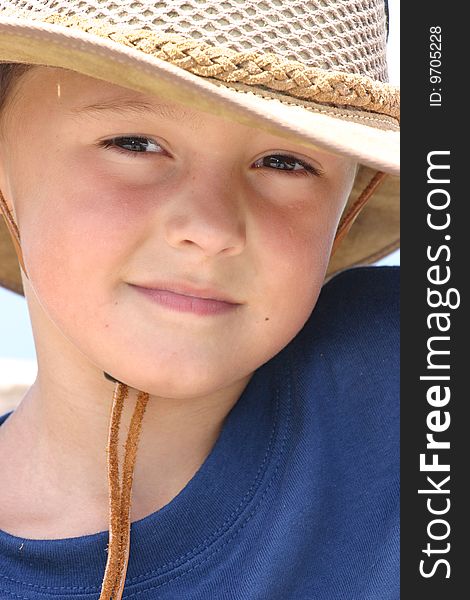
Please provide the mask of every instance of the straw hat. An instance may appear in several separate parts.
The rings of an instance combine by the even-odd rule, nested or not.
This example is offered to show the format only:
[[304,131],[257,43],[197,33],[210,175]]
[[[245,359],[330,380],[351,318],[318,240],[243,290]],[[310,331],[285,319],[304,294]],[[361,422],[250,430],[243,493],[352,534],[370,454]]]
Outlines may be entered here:
[[[388,84],[386,62],[387,12],[384,0],[210,0],[0,0],[0,62],[39,64],[64,68],[148,94],[155,94],[279,136],[294,143],[350,157],[360,164],[354,187],[339,226],[326,278],[350,266],[371,263],[399,245],[399,89]],[[117,487],[117,430],[127,386],[109,376],[116,384],[108,446],[110,493],[110,546],[101,599],[122,597],[129,550],[129,497],[139,429],[148,395],[141,391],[130,429],[129,453],[122,493]],[[0,193],[0,207],[4,211],[5,224],[0,226],[0,284],[21,294],[22,290],[17,254],[21,263],[20,233]]]

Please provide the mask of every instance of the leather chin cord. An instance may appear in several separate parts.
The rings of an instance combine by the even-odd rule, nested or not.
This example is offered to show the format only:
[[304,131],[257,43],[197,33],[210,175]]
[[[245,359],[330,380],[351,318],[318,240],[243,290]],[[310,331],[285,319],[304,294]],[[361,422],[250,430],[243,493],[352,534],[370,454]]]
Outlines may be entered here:
[[331,253],[332,255],[349,231],[355,220],[365,205],[369,200],[375,191],[387,177],[386,173],[379,171],[377,171],[368,184],[340,221],[334,240]]
[[[108,434],[107,457],[109,496],[109,537],[107,562],[101,589],[99,600],[121,600],[125,582],[129,557],[130,543],[130,528],[131,494],[134,469],[142,421],[149,398],[149,393],[139,391],[134,411],[132,416],[125,447],[122,482],[119,478],[118,450],[119,430],[124,402],[128,395],[129,387],[105,372],[104,376],[115,383]],[[358,214],[387,175],[382,172],[377,172],[340,222],[337,230],[332,249],[333,253],[352,225]],[[18,228],[9,208],[0,191],[0,208],[3,213],[23,272],[28,279],[23,259]]]
[[123,592],[129,556],[130,542],[130,527],[131,493],[135,461],[137,452],[140,431],[143,418],[149,397],[148,393],[139,390],[126,441],[123,468],[122,483],[120,484],[119,475],[118,452],[119,429],[124,402],[128,394],[128,386],[104,372],[106,378],[115,381],[115,385],[108,436],[107,455],[109,495],[109,532],[108,557],[99,600],[120,600]]

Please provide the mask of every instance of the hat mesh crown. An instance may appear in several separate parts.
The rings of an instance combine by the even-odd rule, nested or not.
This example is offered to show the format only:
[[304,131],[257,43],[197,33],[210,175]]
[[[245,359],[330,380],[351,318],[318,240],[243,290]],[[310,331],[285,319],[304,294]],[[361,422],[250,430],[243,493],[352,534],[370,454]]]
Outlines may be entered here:
[[27,17],[40,20],[50,15],[75,16],[98,20],[116,26],[135,29],[146,29],[162,33],[173,33],[242,51],[251,50],[277,54],[287,59],[296,60],[307,66],[366,75],[380,82],[388,81],[386,59],[386,19],[385,6],[383,0],[288,0],[171,0],[0,0],[0,9],[14,11],[18,17],[18,10],[24,11]]

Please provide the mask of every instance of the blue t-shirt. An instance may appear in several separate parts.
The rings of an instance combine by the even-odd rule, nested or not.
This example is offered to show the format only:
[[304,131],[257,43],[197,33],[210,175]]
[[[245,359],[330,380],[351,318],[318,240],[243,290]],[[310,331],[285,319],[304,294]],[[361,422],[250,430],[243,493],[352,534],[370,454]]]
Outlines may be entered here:
[[[393,600],[399,599],[399,322],[399,269],[395,267],[361,267],[342,272],[323,287],[316,307],[302,330],[283,350],[257,370],[229,415],[209,456],[186,486],[168,505],[131,525],[131,550],[123,598],[142,600]],[[33,599],[55,598],[97,600],[106,564],[108,531],[80,537],[51,540],[25,539],[0,531],[0,598]]]

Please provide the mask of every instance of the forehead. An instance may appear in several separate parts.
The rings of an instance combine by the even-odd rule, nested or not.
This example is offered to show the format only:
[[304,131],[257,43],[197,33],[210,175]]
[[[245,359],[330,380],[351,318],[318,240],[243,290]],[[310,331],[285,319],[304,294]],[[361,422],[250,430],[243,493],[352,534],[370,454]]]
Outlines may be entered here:
[[127,116],[151,116],[163,118],[174,121],[180,121],[184,119],[185,124],[201,125],[205,114],[189,107],[155,95],[150,96],[137,91],[126,88],[65,69],[50,67],[38,66],[25,74],[21,81],[21,96],[24,100],[29,101],[49,107],[53,106],[60,111],[73,116],[101,116],[105,117],[112,114]]

